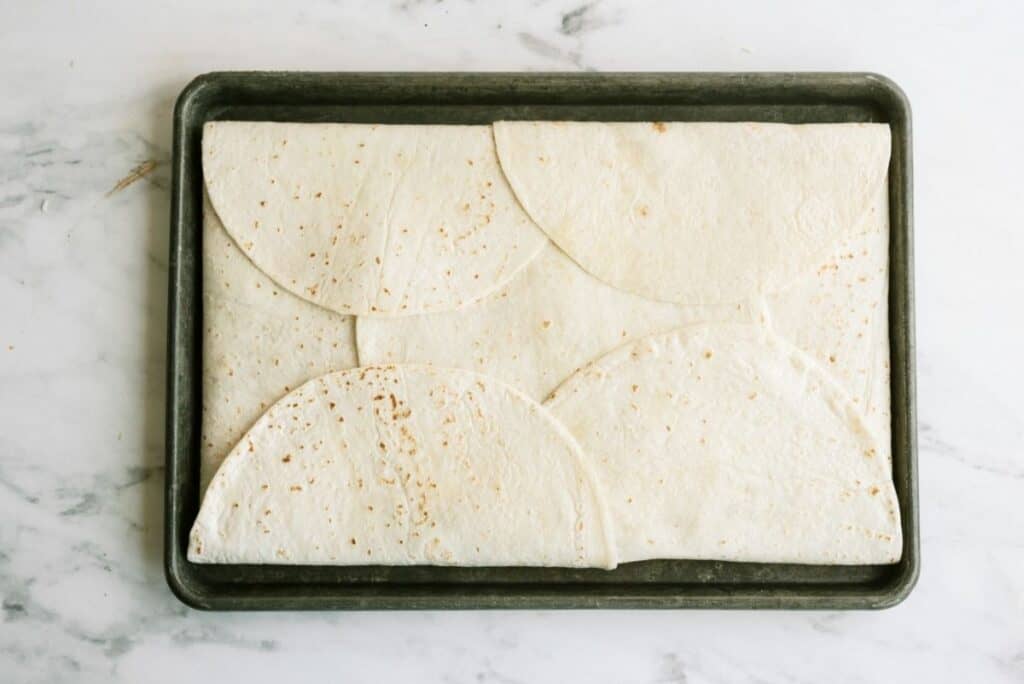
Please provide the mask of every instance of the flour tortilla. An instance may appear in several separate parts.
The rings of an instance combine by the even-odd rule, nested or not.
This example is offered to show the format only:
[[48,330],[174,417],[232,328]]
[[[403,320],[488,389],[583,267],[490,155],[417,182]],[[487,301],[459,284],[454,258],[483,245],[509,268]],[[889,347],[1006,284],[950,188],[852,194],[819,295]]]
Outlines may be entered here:
[[841,243],[811,271],[802,275],[789,285],[765,298],[768,323],[779,335],[809,354],[847,393],[864,415],[866,423],[879,441],[886,458],[890,458],[890,408],[888,314],[888,205],[886,188],[883,184],[871,206],[863,225],[868,232]]
[[859,233],[860,220],[886,174],[890,151],[890,132],[883,124],[645,123],[499,122],[493,126],[500,163],[520,203],[548,236],[586,270],[611,285],[653,299],[690,305],[739,301],[756,294],[777,290],[811,267],[838,243]]
[[416,366],[376,366],[343,371],[316,378],[289,394],[262,416],[227,458],[209,487],[190,537],[189,559],[195,562],[307,564],[392,564],[615,567],[616,561],[605,504],[582,452],[569,434],[538,404],[492,378],[464,371]]
[[209,196],[227,230],[246,254],[280,286],[304,299],[343,314],[400,315],[461,308],[481,298],[506,282],[537,253],[547,240],[517,203],[498,165],[490,126],[387,126],[383,125],[213,122],[203,128],[203,169]]
[[312,377],[355,366],[354,317],[339,315],[296,297],[274,283],[241,252],[206,200],[203,215],[203,348],[201,454],[200,481],[203,492],[222,461],[261,414],[280,398]]
[[846,564],[894,563],[900,558],[902,545],[897,503],[887,464],[880,454],[880,447],[845,394],[797,352],[760,326],[722,324],[687,328],[624,345],[567,381],[545,405],[572,432],[591,459],[607,496],[620,562],[657,558],[688,558],[738,561]]
[[582,366],[628,341],[696,322],[747,320],[753,315],[749,304],[712,307],[686,307],[649,300],[609,286],[585,272],[551,243],[508,285],[471,308],[460,311],[398,318],[358,318],[357,341],[361,363],[420,363],[463,368],[491,375],[511,384],[539,402]]

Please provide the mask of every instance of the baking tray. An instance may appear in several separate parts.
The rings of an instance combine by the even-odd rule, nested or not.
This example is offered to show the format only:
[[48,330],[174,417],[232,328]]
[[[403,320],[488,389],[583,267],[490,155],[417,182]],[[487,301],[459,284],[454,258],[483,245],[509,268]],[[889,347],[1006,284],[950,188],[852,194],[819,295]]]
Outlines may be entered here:
[[[885,608],[904,600],[915,584],[919,569],[911,208],[911,125],[909,104],[898,86],[880,75],[849,73],[687,73],[603,74],[329,73],[227,72],[202,75],[185,87],[175,106],[170,256],[167,406],[165,569],[170,588],[186,605],[206,609],[707,608]],[[821,566],[668,560],[628,563],[615,570],[540,568],[324,567],[192,564],[186,558],[188,534],[199,507],[199,433],[201,398],[201,212],[203,187],[200,148],[202,125],[210,120],[243,120],[433,124],[487,124],[499,119],[555,119],[621,121],[888,122],[893,130],[889,190],[891,217],[889,310],[890,314],[893,472],[902,518],[904,545],[902,562],[886,566]]]

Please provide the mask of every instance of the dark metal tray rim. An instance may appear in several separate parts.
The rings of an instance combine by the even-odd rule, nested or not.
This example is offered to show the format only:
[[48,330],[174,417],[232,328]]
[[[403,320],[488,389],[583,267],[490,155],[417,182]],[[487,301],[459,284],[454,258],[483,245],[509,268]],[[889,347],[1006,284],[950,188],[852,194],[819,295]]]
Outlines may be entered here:
[[[880,609],[903,602],[916,584],[920,569],[914,356],[910,106],[902,90],[885,76],[869,73],[644,73],[585,74],[457,73],[214,72],[196,77],[182,92],[175,105],[168,330],[167,420],[167,470],[165,513],[165,575],[173,594],[192,608],[220,610],[657,608],[800,609]],[[191,429],[198,398],[188,376],[197,372],[192,286],[198,267],[184,232],[194,222],[194,131],[188,127],[203,98],[273,93],[292,114],[280,120],[332,120],[317,114],[317,108],[360,107],[368,103],[339,99],[329,93],[348,88],[371,100],[381,84],[390,84],[386,106],[511,107],[567,107],[578,101],[604,108],[621,120],[647,120],[632,107],[672,103],[698,110],[710,117],[693,120],[777,120],[770,113],[811,110],[809,121],[818,121],[808,101],[821,103],[822,113],[854,97],[874,103],[893,129],[894,155],[890,181],[891,255],[895,255],[890,293],[890,325],[893,348],[893,435],[894,471],[904,524],[904,559],[881,581],[768,585],[753,580],[718,584],[712,581],[611,583],[585,580],[572,582],[388,581],[306,583],[282,581],[251,583],[244,578],[255,566],[222,566],[218,573],[231,579],[214,583],[200,579],[198,567],[185,559],[185,542],[197,504],[188,464],[195,437]],[[809,567],[686,561],[707,570],[697,575],[710,578],[737,566],[803,571]],[[768,116],[730,117],[730,108],[761,106]],[[288,571],[315,576],[320,570],[297,566]],[[622,98],[642,103],[621,106]],[[544,569],[528,568],[521,571],[527,575]]]

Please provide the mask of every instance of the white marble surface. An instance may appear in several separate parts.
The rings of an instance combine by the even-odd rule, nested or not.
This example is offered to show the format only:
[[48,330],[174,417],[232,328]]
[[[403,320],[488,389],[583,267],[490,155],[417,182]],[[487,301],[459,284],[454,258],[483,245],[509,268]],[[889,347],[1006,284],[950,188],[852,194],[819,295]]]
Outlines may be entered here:
[[[1024,243],[1022,191],[1022,3],[917,2],[783,3],[561,1],[510,4],[449,2],[308,2],[293,10],[284,3],[0,2],[0,367],[0,681],[179,681],[186,675],[279,682],[297,676],[335,681],[554,682],[699,682],[1024,681],[1024,362]],[[918,588],[902,606],[881,613],[591,612],[307,614],[201,614],[178,604],[166,587],[161,570],[164,349],[171,106],[176,93],[196,73],[224,68],[352,69],[451,69],[878,70],[896,79],[909,93],[915,112],[923,570]],[[118,192],[109,192],[135,166],[155,160],[155,171]]]

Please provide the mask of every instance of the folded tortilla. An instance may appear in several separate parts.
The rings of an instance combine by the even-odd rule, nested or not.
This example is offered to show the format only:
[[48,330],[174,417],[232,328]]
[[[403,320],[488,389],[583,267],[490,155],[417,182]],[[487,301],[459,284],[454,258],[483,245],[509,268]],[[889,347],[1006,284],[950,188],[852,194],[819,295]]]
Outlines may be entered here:
[[537,254],[547,239],[518,205],[498,165],[490,126],[405,126],[247,122],[212,122],[205,125],[203,139],[203,171],[210,198],[226,229],[250,259],[283,288],[304,299],[343,314],[398,315],[462,308],[500,287]]
[[203,216],[203,356],[200,481],[203,492],[222,461],[261,414],[280,398],[312,377],[355,366],[354,317],[339,315],[294,296],[273,282],[243,254],[225,230],[209,203],[205,200]]
[[422,363],[473,370],[497,377],[540,401],[579,368],[626,342],[696,322],[750,320],[752,314],[750,305],[687,307],[649,300],[608,285],[585,272],[551,243],[508,285],[472,307],[461,311],[396,318],[358,318],[357,341],[361,363]]
[[311,380],[275,404],[252,427],[222,465],[207,492],[190,537],[189,560],[206,563],[501,565],[614,567],[616,560],[605,503],[586,459],[571,436],[543,408],[514,389],[491,378],[465,371],[417,366],[376,366],[337,372]]
[[204,170],[211,200],[204,212],[203,488],[229,451],[205,498],[190,540],[189,559],[214,563],[512,565],[601,567],[650,558],[702,558],[743,561],[851,564],[896,562],[902,553],[899,520],[889,465],[887,285],[887,126],[866,125],[501,123],[494,126],[500,169],[489,127],[319,125],[219,122],[204,129]]
[[900,558],[902,545],[897,502],[889,470],[878,441],[865,426],[857,408],[817,367],[761,326],[717,324],[691,327],[624,345],[567,381],[544,405],[577,439],[592,461],[608,501],[620,562],[659,558],[684,558],[740,561],[842,564],[891,564]]
[[652,299],[689,305],[741,301],[751,296],[777,290],[814,265],[837,244],[858,234],[862,217],[886,174],[890,151],[890,129],[884,124],[652,123],[495,122],[494,135],[502,168],[522,206],[547,235],[586,270],[611,285]]

